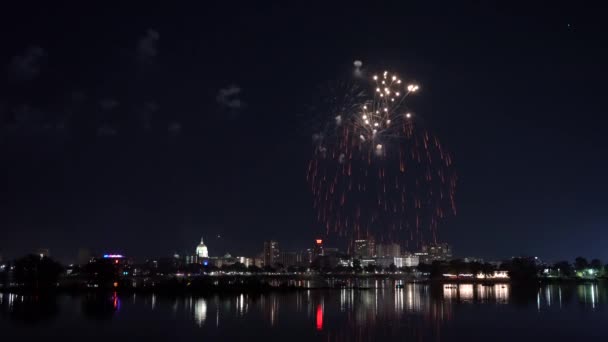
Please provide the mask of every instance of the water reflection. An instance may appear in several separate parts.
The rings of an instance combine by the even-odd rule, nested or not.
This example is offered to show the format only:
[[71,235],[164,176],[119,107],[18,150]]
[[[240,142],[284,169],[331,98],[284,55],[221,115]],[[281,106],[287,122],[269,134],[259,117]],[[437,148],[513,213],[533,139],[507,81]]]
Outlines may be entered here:
[[82,299],[82,310],[83,316],[93,319],[99,319],[103,320],[112,318],[116,311],[120,310],[120,300],[118,294],[114,292],[115,293],[94,293],[85,295]]
[[580,302],[585,305],[590,305],[594,310],[599,301],[600,296],[598,286],[597,284],[590,284],[588,285],[579,285],[577,289],[578,293],[578,297]]
[[536,293],[535,302],[538,310],[560,309],[575,304],[581,307],[591,309],[596,309],[602,303],[608,302],[606,295],[606,287],[601,286],[596,283],[591,284],[581,284],[570,286],[565,286],[553,284],[538,288]]
[[42,297],[12,294],[0,294],[1,317],[30,322],[37,322],[63,315],[62,311],[76,313],[78,319],[94,320],[129,317],[160,317],[161,321],[172,319],[197,331],[219,331],[227,335],[241,324],[249,324],[261,329],[285,329],[289,327],[311,334],[310,338],[321,337],[327,341],[377,340],[399,335],[402,339],[437,340],[442,333],[467,308],[485,307],[494,310],[498,306],[520,306],[532,311],[547,312],[555,310],[585,310],[597,312],[608,304],[606,285],[597,284],[556,285],[517,287],[507,284],[397,284],[390,281],[375,280],[365,283],[359,283],[360,288],[344,287],[340,289],[325,289],[276,292],[257,294],[242,293],[223,295],[170,297],[158,295],[123,295],[115,293],[96,293],[72,297],[66,296]]
[[197,298],[194,307],[194,319],[197,324],[199,327],[203,325],[206,319],[207,315],[207,304],[205,299],[203,298]]
[[1,311],[2,316],[7,316],[11,319],[34,324],[49,319],[53,318],[58,314],[59,310],[56,298],[55,296],[35,295],[7,294],[0,294],[1,299],[0,304]]
[[320,331],[321,330],[323,329],[323,308],[322,304],[317,304],[316,319],[316,329]]
[[493,302],[501,304],[508,304],[510,284],[443,284],[443,298],[449,302],[453,301],[465,303],[471,303],[476,302],[485,303],[489,303]]

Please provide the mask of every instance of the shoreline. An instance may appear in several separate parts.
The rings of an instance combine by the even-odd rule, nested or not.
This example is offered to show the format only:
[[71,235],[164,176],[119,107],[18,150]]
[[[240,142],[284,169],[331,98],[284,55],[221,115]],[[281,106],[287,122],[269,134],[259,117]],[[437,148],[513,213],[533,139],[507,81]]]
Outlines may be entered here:
[[[174,282],[168,281],[149,286],[136,287],[128,286],[108,286],[100,287],[72,286],[60,286],[48,288],[36,288],[20,286],[6,287],[0,287],[0,293],[29,294],[39,295],[70,294],[107,293],[132,294],[192,295],[251,293],[287,292],[333,290],[365,291],[386,288],[400,289],[409,285],[427,285],[432,287],[450,285],[462,285],[466,284],[486,286],[507,285],[522,288],[531,288],[549,285],[576,285],[595,284],[606,281],[606,279],[539,279],[527,281],[515,281],[508,279],[493,280],[471,279],[398,279],[390,277],[380,277],[374,275],[370,277],[312,277],[307,279],[297,278],[284,279],[285,281],[278,284],[270,284],[272,280],[277,280],[277,278],[270,278],[258,277],[255,282],[243,283],[228,283],[220,284],[206,283]],[[316,281],[318,286],[310,286],[289,284],[287,281]],[[393,281],[392,285],[375,286],[366,282],[375,280]],[[231,276],[224,278],[233,280],[243,278],[236,276]],[[367,281],[362,284],[357,283],[361,280]],[[218,279],[209,276],[205,279]],[[348,279],[348,283],[341,280]]]

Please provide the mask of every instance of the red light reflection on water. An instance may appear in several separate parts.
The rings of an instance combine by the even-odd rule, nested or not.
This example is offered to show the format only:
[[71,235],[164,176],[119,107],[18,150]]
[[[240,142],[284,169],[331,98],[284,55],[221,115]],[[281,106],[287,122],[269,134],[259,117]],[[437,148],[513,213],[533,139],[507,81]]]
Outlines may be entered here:
[[120,309],[120,301],[116,292],[114,292],[112,296],[113,304],[113,306],[114,310],[119,311]]
[[319,304],[317,305],[316,318],[316,329],[320,331],[323,327],[323,308],[321,304]]

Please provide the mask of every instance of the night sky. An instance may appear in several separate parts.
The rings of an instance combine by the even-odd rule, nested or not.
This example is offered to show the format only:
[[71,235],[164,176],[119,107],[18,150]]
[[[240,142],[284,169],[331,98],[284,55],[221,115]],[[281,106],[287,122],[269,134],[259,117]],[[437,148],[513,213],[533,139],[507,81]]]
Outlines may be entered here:
[[454,157],[459,179],[457,191],[458,214],[440,226],[440,239],[452,243],[456,255],[500,259],[522,254],[535,255],[548,260],[571,259],[580,255],[608,260],[608,199],[608,143],[606,139],[608,79],[608,30],[601,10],[571,2],[544,6],[490,5],[481,2],[455,6],[432,1],[408,5],[363,7],[353,3],[320,7],[264,5],[244,6],[232,2],[222,8],[200,2],[199,7],[112,4],[92,5],[4,5],[0,17],[0,255],[12,258],[44,246],[63,262],[75,259],[79,248],[144,257],[192,251],[203,234],[211,254],[253,255],[261,251],[263,239],[277,239],[284,249],[305,249],[322,230],[315,221],[311,195],[305,178],[313,132],[307,112],[320,84],[350,74],[354,60],[362,60],[364,68],[392,69],[418,81],[423,89],[412,105]]

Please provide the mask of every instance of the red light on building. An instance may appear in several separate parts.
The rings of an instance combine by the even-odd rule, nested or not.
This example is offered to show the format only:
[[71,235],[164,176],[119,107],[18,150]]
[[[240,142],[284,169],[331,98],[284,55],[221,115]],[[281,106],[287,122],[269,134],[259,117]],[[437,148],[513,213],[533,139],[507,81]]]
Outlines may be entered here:
[[320,245],[320,243],[321,245],[323,240],[321,239],[316,239],[316,243]]

